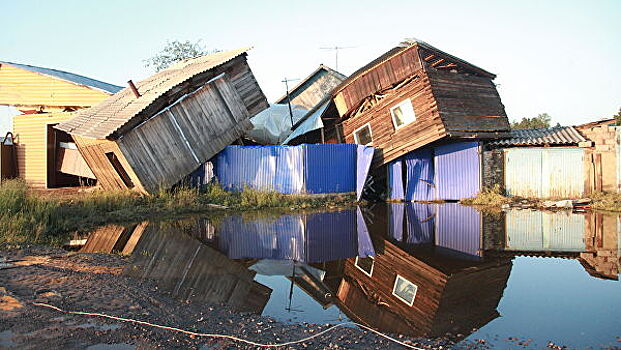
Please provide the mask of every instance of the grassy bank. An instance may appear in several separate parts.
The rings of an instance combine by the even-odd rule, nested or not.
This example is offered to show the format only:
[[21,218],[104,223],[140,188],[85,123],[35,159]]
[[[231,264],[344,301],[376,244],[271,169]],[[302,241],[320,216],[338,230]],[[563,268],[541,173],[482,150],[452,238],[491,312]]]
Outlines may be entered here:
[[476,197],[464,199],[459,202],[466,205],[494,206],[498,206],[512,202],[512,199],[503,195],[500,187],[497,185],[491,188],[484,188],[483,191],[479,192]]
[[[504,204],[509,204],[524,201],[532,203],[533,207],[546,207],[541,203],[545,200],[540,199],[513,197],[508,197],[504,195],[499,187],[496,186],[492,188],[487,188],[480,192],[474,197],[461,200],[460,203],[467,205],[474,205],[492,208],[500,207]],[[615,212],[621,212],[621,194],[616,193],[596,192],[590,196],[591,201],[590,205],[591,209]]]
[[608,211],[621,212],[621,193],[612,193],[596,192],[591,196],[592,202],[591,206],[593,209],[602,210]]
[[345,196],[336,196],[319,198],[297,195],[286,195],[271,191],[266,192],[249,189],[239,192],[224,191],[219,185],[212,185],[202,191],[196,189],[183,187],[168,191],[163,191],[153,196],[144,196],[128,191],[95,191],[78,193],[74,196],[59,198],[38,195],[34,192],[29,192],[25,183],[16,179],[0,183],[0,243],[19,243],[27,241],[49,243],[64,239],[64,234],[76,231],[84,231],[106,223],[118,223],[155,218],[171,217],[179,215],[220,210],[251,210],[267,208],[313,208],[343,205],[352,202],[353,198]]

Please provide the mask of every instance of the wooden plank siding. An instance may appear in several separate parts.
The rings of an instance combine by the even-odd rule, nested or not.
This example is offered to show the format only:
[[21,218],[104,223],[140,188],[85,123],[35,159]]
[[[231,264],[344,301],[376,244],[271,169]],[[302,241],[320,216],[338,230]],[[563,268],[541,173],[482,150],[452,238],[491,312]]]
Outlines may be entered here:
[[[250,116],[253,116],[258,113],[269,107],[267,100],[247,63],[246,55],[244,54],[235,58],[228,62],[209,71],[199,74],[188,80],[185,83],[175,87],[159,98],[134,116],[124,125],[111,135],[110,139],[115,139],[128,132],[141,123],[176,101],[184,95],[190,93],[198,87],[203,85],[212,79],[224,73],[235,89],[240,97]],[[103,122],[100,126],[105,128],[107,123]]]
[[[378,312],[378,309],[386,308],[389,313],[397,315],[401,322],[394,324],[389,323],[381,324],[383,331],[401,333],[419,336],[429,332],[442,295],[444,287],[448,279],[447,275],[415,258],[388,241],[384,241],[384,251],[375,257],[372,277],[368,276],[355,266],[355,259],[347,259],[343,271],[344,277],[336,297],[350,310],[356,314],[355,318],[371,326],[380,326],[375,322],[382,322],[382,318],[375,319],[374,315],[381,314],[386,319],[396,318]],[[409,306],[392,294],[394,284],[397,274],[415,284],[418,288],[413,305]]]
[[248,113],[241,98],[224,74],[187,98],[167,109],[131,131],[117,141],[120,149],[145,190],[150,193],[172,186],[237,139],[247,130],[251,128]]
[[[345,79],[345,76],[322,65],[312,74],[296,87],[290,90],[291,104],[298,105],[310,110],[317,106],[329,93]],[[287,95],[274,102],[278,104],[285,104],[288,102]]]
[[110,190],[117,190],[128,189],[121,177],[115,169],[106,155],[108,153],[113,153],[118,159],[124,169],[125,169],[136,188],[140,192],[145,192],[139,179],[135,174],[116,143],[109,140],[98,140],[85,138],[73,135],[73,138],[82,156],[89,166],[97,179],[98,183],[102,188]]
[[50,111],[60,108],[69,107],[79,108],[88,107],[97,104],[107,97],[111,94],[104,91],[55,78],[34,72],[12,66],[8,64],[0,64],[0,105],[11,105],[19,107],[28,107],[37,109],[40,107],[52,107]]
[[[371,277],[355,266],[355,258],[346,260],[343,267],[343,277],[338,287],[337,295],[339,306],[351,319],[388,332],[418,336],[442,336],[450,331],[453,335],[461,333],[463,338],[471,333],[474,328],[479,328],[500,315],[496,309],[506,287],[512,266],[511,261],[507,259],[484,262],[472,262],[439,260],[431,256],[417,258],[386,239],[382,244],[384,249],[376,254]],[[411,307],[392,293],[397,274],[417,286],[416,296]]]
[[496,133],[503,130],[509,130],[510,126],[500,97],[493,82],[487,78],[460,74],[428,68],[427,74],[441,118],[449,134],[456,132],[477,133]]
[[17,161],[18,176],[26,181],[27,184],[36,187],[48,187],[48,172],[51,166],[54,171],[56,163],[49,157],[50,153],[48,136],[48,127],[72,118],[74,113],[54,113],[52,114],[42,114],[20,115],[15,116],[13,120],[13,133],[15,137],[15,149]]
[[[383,99],[380,103],[371,109],[343,122],[343,132],[345,136],[345,143],[356,143],[352,132],[369,122],[372,132],[373,146],[378,149],[375,160],[383,164],[399,157],[417,148],[441,138],[447,135],[436,105],[431,88],[425,76],[415,78],[415,79],[392,95]],[[395,131],[390,110],[391,107],[408,98],[411,100],[416,116],[415,121]]]
[[[328,111],[323,114],[326,138],[332,142],[355,143],[353,132],[369,122],[371,128],[373,144],[377,149],[373,166],[380,166],[416,149],[442,139],[476,139],[506,137],[510,128],[502,102],[493,82],[494,75],[468,63],[424,44],[415,44],[406,48],[395,48],[356,72],[336,90],[333,101],[338,113]],[[405,99],[410,99],[416,116],[415,121],[398,129],[394,127],[390,109]],[[435,59],[431,59],[430,49],[438,55]],[[447,62],[441,70],[438,62]],[[380,98],[379,102],[372,104],[373,98]],[[369,108],[360,112],[361,108]]]

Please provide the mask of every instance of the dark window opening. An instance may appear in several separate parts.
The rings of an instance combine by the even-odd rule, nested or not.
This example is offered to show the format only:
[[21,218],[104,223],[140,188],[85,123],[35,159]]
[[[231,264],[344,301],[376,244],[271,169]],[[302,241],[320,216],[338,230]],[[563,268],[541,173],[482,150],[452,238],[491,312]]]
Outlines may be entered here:
[[130,189],[134,187],[134,184],[128,174],[125,170],[118,158],[115,154],[114,152],[108,152],[107,151],[106,156],[117,173],[117,174],[121,179],[125,185],[126,187]]

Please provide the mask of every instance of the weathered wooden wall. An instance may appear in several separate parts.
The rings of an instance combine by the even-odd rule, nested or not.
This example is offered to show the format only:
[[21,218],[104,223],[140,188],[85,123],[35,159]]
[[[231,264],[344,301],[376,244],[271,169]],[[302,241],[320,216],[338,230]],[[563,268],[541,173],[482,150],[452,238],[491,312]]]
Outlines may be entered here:
[[[321,66],[316,72],[316,73],[290,91],[291,103],[295,105],[299,105],[309,110],[313,108],[318,104],[337,86],[343,81],[345,77]],[[287,103],[287,97],[286,95],[274,103],[283,104]]]
[[[393,160],[417,148],[446,136],[446,132],[436,106],[428,79],[423,75],[416,78],[408,84],[382,100],[379,104],[353,118],[345,120],[342,124],[345,143],[355,143],[353,132],[369,122],[372,132],[373,146],[377,148],[376,156],[378,161],[385,163]],[[408,98],[411,100],[416,116],[415,121],[396,130],[393,125],[390,108]]]
[[115,169],[106,155],[106,153],[113,153],[117,158],[137,190],[141,192],[145,192],[139,179],[133,171],[116,143],[108,140],[100,140],[85,138],[77,136],[72,136],[82,156],[87,163],[97,179],[99,185],[104,189],[113,190],[127,189],[128,187]]
[[0,64],[0,104],[9,105],[30,107],[34,108],[38,106],[61,107],[86,107],[94,105],[106,98],[111,94],[103,91],[85,86],[72,83],[48,76],[29,71],[6,64]]
[[489,137],[497,137],[497,131],[508,131],[510,126],[500,97],[493,82],[488,78],[437,70],[431,67],[426,70],[440,116],[450,136],[465,137],[477,136],[478,138]]
[[[171,89],[134,116],[122,127],[112,134],[111,139],[115,139],[122,135],[127,133],[141,123],[173,103],[186,94],[190,93],[198,87],[202,86],[212,79],[224,73],[235,89],[240,97],[250,117],[268,108],[269,104],[250,68],[247,62],[246,55],[243,54],[211,70],[198,74],[179,85]],[[109,108],[116,108],[112,104]],[[106,113],[102,113],[105,117]]]
[[134,172],[147,192],[153,193],[162,188],[168,188],[173,185],[241,136],[246,130],[250,129],[249,115],[237,91],[224,74],[172,107],[165,110],[129,132],[117,141],[119,147]]
[[423,68],[418,54],[414,46],[407,49],[399,48],[393,49],[351,75],[351,82],[347,83],[350,79],[346,80],[345,85],[336,94],[334,100],[338,109],[340,114],[343,115],[354,108],[364,99],[377,91],[388,88],[394,84],[407,78],[413,75]]
[[[333,100],[339,114],[324,113],[325,134],[328,141],[336,138],[339,142],[354,143],[353,131],[370,122],[372,131],[373,145],[380,150],[376,155],[376,165],[385,164],[413,150],[445,137],[460,138],[493,138],[506,135],[509,129],[509,124],[499,95],[492,80],[494,75],[444,53],[435,52],[445,58],[439,58],[426,52],[422,58],[419,46],[415,45],[406,49],[398,48],[393,49],[352,75],[336,93]],[[416,115],[415,121],[396,130],[393,124],[390,109],[407,98],[410,99]],[[440,62],[445,62],[445,66],[451,69],[438,69]],[[343,121],[334,125],[332,121],[340,117]],[[379,99],[378,103],[373,102],[374,95]],[[338,127],[342,127],[342,136],[338,132]]]
[[[344,267],[344,277],[336,297],[362,321],[375,327],[381,326],[384,331],[401,333],[419,336],[430,332],[448,276],[440,271],[411,256],[390,242],[385,241],[384,250],[376,255],[372,277],[368,276],[354,265],[356,259],[348,259]],[[418,288],[413,305],[409,306],[392,294],[394,284],[397,274],[415,284]],[[396,319],[402,321],[398,323],[385,322]],[[382,301],[382,305],[377,304]]]

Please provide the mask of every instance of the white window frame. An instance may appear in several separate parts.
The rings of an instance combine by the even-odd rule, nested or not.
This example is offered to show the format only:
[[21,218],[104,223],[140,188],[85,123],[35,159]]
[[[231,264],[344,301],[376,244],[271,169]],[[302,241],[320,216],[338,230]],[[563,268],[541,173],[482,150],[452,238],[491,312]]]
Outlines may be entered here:
[[[418,286],[397,273],[393,287],[392,294],[407,305],[412,306],[416,297],[418,288]],[[411,302],[407,300],[406,300],[397,294],[396,291],[397,283],[400,279],[414,286],[415,288],[414,292],[414,296]]]
[[359,257],[356,257],[355,262],[355,266],[366,275],[370,277],[372,277],[372,273],[373,275],[375,261],[373,256],[369,256],[365,258],[370,258],[373,262],[372,261],[370,272],[368,272],[358,265],[359,259]]
[[[413,105],[412,104],[411,99],[408,98],[400,102],[394,106],[390,108],[390,111],[391,117],[395,130],[397,130],[406,126],[412,123],[417,120]],[[394,113],[392,112],[396,109],[400,107],[404,113],[404,117],[410,113],[406,113],[406,108],[403,106],[407,106],[411,112],[412,119],[399,126],[397,126]]]
[[371,138],[371,142],[364,144],[365,146],[368,145],[372,145],[373,143],[373,134],[372,129],[370,123],[367,123],[354,130],[353,134],[354,138],[356,144],[358,144],[362,145],[359,141],[358,135],[357,135],[359,131],[365,128],[367,128],[369,129],[369,133]]

